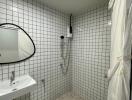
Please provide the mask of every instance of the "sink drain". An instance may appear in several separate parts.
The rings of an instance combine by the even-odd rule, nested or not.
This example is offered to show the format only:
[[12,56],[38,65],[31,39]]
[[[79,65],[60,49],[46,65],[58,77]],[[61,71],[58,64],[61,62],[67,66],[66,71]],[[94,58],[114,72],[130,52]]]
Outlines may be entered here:
[[18,89],[14,89],[11,91],[16,91]]

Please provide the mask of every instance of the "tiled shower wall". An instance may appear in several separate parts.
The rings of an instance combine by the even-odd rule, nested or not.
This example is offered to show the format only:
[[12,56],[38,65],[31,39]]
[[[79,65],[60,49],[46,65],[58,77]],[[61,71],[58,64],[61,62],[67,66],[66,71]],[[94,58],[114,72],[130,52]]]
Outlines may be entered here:
[[[0,23],[12,23],[16,24],[20,26],[30,35],[34,42],[36,47],[36,52],[34,56],[26,61],[14,64],[0,65],[0,80],[8,79],[10,76],[11,71],[15,71],[16,72],[16,76],[20,76],[29,73],[38,83],[35,90],[28,95],[20,97],[19,100],[28,100],[30,94],[30,96],[31,100],[55,100],[55,98],[68,91],[71,89],[71,72],[69,71],[67,75],[62,75],[62,71],[60,68],[60,60],[61,62],[60,53],[60,35],[65,34],[67,30],[67,26],[69,21],[69,19],[67,15],[53,9],[51,9],[41,3],[38,2],[38,0],[0,0]],[[40,82],[43,78],[45,81],[45,83]]]
[[72,82],[73,92],[74,94],[79,96],[83,98],[85,100],[107,100],[107,90],[108,84],[107,79],[104,78],[105,74],[107,73],[107,69],[109,68],[110,45],[110,25],[109,27],[108,22],[110,19],[110,15],[107,9],[107,6],[103,7],[98,7],[89,10],[85,13],[78,16],[75,16],[73,22],[73,28],[74,32],[73,37],[74,37],[72,43],[72,76],[73,84]]

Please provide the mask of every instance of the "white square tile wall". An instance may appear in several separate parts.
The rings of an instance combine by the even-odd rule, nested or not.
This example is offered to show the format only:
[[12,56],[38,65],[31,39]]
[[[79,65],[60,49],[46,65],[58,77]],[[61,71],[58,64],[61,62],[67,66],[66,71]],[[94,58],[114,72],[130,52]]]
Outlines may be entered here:
[[108,84],[107,79],[104,78],[106,72],[109,67],[110,46],[110,26],[108,26],[108,22],[110,19],[110,15],[108,11],[106,6],[104,7],[99,7],[86,11],[86,13],[74,17],[73,23],[74,35],[73,33],[72,50],[72,86],[74,95],[77,95],[81,97],[85,100],[107,100],[107,90]]
[[[64,14],[60,11],[54,10],[56,9],[51,9],[41,3],[38,2],[38,0],[0,0],[0,23],[13,23],[18,25],[22,27],[31,37],[35,43],[36,47],[36,54],[32,58],[20,63],[3,65],[0,65],[0,80],[8,79],[10,77],[10,73],[13,69],[15,71],[17,76],[19,76],[28,73],[36,80],[38,84],[37,84],[36,88],[30,95],[31,100],[54,100],[59,96],[68,91],[71,89],[71,71],[65,76],[63,75],[61,70],[60,67],[60,39],[60,35],[65,34],[67,30],[67,26],[69,21],[69,19],[68,15]],[[16,100],[28,100],[29,98],[29,93],[28,95],[19,98]],[[39,80],[44,79],[45,79],[45,86],[44,88],[44,84]]]
[[[28,73],[35,79],[38,83],[35,90],[29,94],[15,99],[16,100],[56,100],[56,98],[67,92],[72,90],[74,94],[79,96],[86,100],[106,100],[107,94],[107,88],[108,84],[106,78],[105,80],[104,75],[109,66],[110,40],[110,27],[107,25],[110,18],[109,12],[107,11],[107,7],[99,7],[89,10],[85,13],[80,15],[73,18],[73,34],[71,60],[70,64],[70,68],[67,75],[63,75],[60,66],[61,59],[60,56],[60,35],[65,35],[67,30],[67,26],[69,22],[69,16],[55,9],[51,9],[45,5],[44,5],[36,0],[0,0],[0,23],[13,23],[18,25],[25,29],[31,37],[35,43],[37,50],[35,56],[23,62],[14,64],[0,65],[0,80],[9,79],[11,71],[15,71],[17,76],[19,76]],[[41,80],[41,79],[45,79],[45,87]]]

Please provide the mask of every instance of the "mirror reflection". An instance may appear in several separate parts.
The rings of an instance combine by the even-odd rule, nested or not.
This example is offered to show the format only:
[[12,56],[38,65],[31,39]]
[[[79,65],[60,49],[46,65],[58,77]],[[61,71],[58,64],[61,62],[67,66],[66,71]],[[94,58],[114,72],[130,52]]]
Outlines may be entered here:
[[34,44],[32,40],[26,32],[20,27],[16,25],[12,24],[1,24],[0,27],[0,63],[11,63],[21,61],[31,57],[35,52],[35,48]]

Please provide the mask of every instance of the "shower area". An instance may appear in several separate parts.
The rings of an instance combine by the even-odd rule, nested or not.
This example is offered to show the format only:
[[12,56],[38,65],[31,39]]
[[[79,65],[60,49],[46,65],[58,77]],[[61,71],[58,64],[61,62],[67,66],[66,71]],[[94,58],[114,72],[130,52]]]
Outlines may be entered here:
[[[66,34],[66,38],[65,38],[61,36],[61,55],[64,53],[65,54],[69,53],[70,55],[70,66],[67,66],[61,67],[64,75],[68,72],[67,71],[71,70],[72,80],[71,86],[71,90],[67,92],[55,100],[107,100],[108,82],[107,78],[105,76],[109,67],[110,63],[110,56],[111,32],[111,23],[110,14],[108,10],[107,11],[107,6],[103,7],[98,7],[88,10],[86,13],[76,16],[73,17],[72,25],[73,33],[68,31],[70,33]],[[63,43],[65,39],[67,42]],[[65,53],[62,51],[64,48],[65,52]],[[70,38],[69,34],[72,34]],[[71,42],[72,44],[71,48],[70,49]],[[64,47],[62,46],[67,45]],[[70,30],[70,28],[67,29]],[[69,63],[68,61],[67,64]],[[65,72],[64,70],[65,67]]]
[[28,60],[15,64],[0,65],[0,80],[9,79],[11,72],[14,71],[16,72],[16,76],[20,76],[28,73],[37,81],[37,85],[35,90],[28,94],[22,96],[18,98],[14,98],[14,100],[107,100],[108,82],[107,78],[105,76],[107,72],[110,65],[110,57],[111,35],[111,14],[108,10],[108,2],[107,0],[99,5],[97,4],[91,8],[85,9],[79,14],[75,14],[71,15],[63,12],[63,10],[50,7],[49,5],[41,3],[41,1],[35,0],[0,0],[0,23],[4,23],[8,22],[17,24],[27,31],[27,32],[33,39],[36,46],[36,52],[34,56]]

